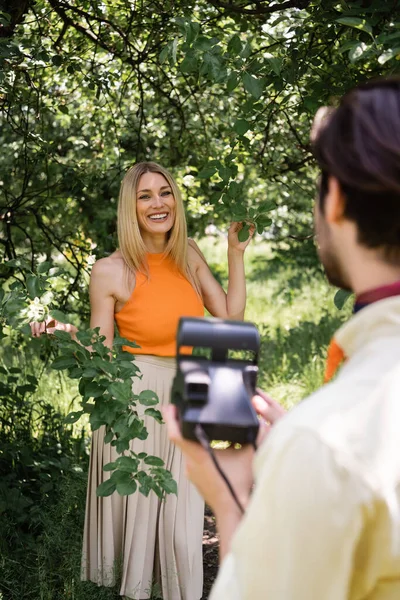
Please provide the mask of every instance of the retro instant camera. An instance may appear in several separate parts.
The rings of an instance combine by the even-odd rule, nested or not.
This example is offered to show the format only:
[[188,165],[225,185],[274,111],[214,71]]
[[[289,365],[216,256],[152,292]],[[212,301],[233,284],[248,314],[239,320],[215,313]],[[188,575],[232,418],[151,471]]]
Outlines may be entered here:
[[[243,444],[255,444],[259,425],[257,415],[251,404],[251,399],[255,392],[258,369],[258,360],[260,340],[256,327],[250,323],[209,318],[180,318],[177,336],[177,372],[172,386],[171,399],[178,409],[182,433],[183,437],[197,441],[196,427],[199,423],[209,440],[222,440]],[[185,345],[208,351],[208,356],[184,354],[180,351]],[[234,358],[235,351],[244,351],[245,358]]]

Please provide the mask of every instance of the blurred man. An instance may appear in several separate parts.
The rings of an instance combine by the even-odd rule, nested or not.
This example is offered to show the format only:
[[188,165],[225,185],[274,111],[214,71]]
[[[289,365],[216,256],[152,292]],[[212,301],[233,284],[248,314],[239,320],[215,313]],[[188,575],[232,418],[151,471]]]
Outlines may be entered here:
[[[242,515],[203,448],[181,438],[174,409],[171,405],[165,415],[172,439],[182,448],[187,460],[187,472],[215,513],[221,538],[221,569],[211,595],[211,600],[400,600],[400,79],[372,82],[353,90],[343,98],[339,107],[326,113],[313,131],[314,153],[321,170],[319,193],[315,208],[315,224],[319,255],[330,281],[335,285],[352,291],[356,294],[355,314],[336,334],[328,353],[327,378],[335,377],[273,426],[254,459],[255,489],[250,495],[252,450],[220,452],[217,457],[246,509]],[[263,395],[253,399],[258,410],[271,424],[281,416],[279,407]]]

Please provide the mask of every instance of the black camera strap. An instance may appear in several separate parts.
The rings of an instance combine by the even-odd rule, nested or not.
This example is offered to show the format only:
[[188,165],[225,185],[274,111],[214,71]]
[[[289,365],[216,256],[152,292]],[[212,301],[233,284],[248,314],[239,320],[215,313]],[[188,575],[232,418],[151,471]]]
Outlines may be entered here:
[[201,424],[198,423],[194,430],[196,436],[199,442],[202,446],[209,454],[218,472],[223,479],[227,486],[236,504],[240,510],[243,515],[245,511],[241,503],[238,498],[236,493],[231,484],[229,480],[221,468],[218,462],[212,447],[211,447],[209,439]]

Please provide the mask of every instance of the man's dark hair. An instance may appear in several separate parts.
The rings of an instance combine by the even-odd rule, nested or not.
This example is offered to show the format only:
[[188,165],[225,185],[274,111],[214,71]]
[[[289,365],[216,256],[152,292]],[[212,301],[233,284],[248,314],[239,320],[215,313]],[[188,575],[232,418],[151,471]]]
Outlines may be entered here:
[[322,172],[320,186],[320,202],[322,213],[324,209],[324,200],[327,190],[329,175],[337,177],[346,199],[345,216],[357,224],[359,242],[370,248],[382,248],[386,261],[400,261],[400,77],[372,81],[354,88],[342,98],[340,105],[329,114],[317,131],[313,144],[314,154]]

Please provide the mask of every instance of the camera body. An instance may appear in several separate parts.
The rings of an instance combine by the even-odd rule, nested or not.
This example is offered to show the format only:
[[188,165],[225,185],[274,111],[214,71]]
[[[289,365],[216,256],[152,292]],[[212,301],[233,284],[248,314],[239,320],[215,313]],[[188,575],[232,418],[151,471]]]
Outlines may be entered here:
[[[251,399],[256,389],[260,340],[256,327],[250,323],[209,318],[180,318],[177,336],[177,371],[172,385],[171,402],[177,406],[183,438],[198,441],[195,430],[199,423],[210,440],[221,440],[242,444],[255,443],[259,427],[258,417],[251,403]],[[182,354],[181,349],[185,346],[206,349],[208,356],[199,356],[188,354]],[[246,358],[234,358],[235,351],[246,351]]]

